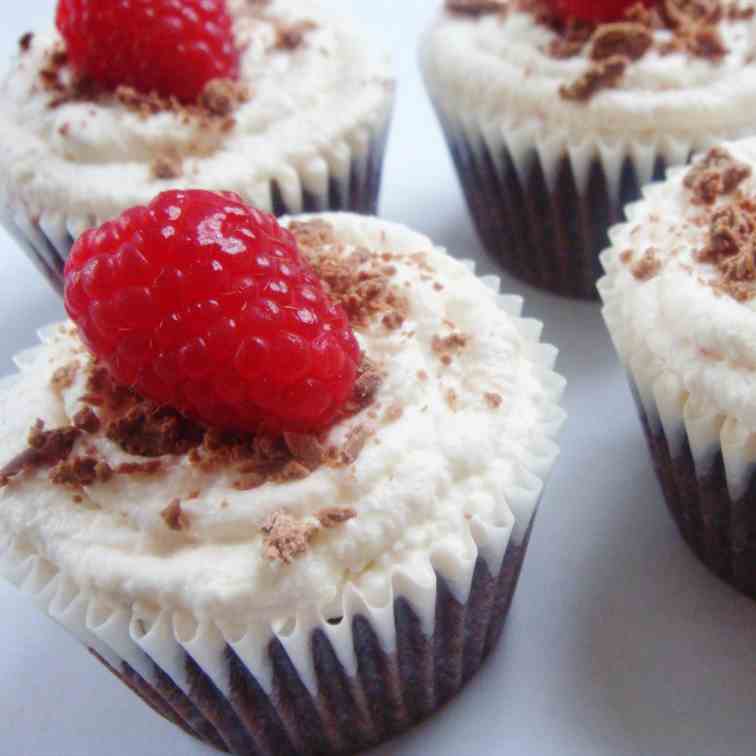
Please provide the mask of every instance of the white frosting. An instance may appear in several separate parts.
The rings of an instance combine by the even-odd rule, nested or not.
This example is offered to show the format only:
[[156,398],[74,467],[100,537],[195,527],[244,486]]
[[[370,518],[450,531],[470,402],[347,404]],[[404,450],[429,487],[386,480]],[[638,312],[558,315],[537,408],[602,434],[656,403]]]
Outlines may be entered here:
[[[293,51],[275,49],[275,25],[250,15],[247,0],[232,0],[237,38],[244,49],[240,76],[254,95],[233,113],[236,124],[228,133],[167,111],[145,118],[115,102],[73,102],[57,108],[48,107],[53,96],[39,85],[39,74],[48,52],[61,41],[57,32],[35,34],[29,52],[19,55],[0,90],[0,136],[5,147],[0,152],[0,200],[23,205],[32,216],[48,209],[92,224],[115,215],[130,206],[149,202],[157,192],[173,186],[235,191],[261,207],[270,208],[270,180],[276,179],[285,197],[301,195],[302,186],[320,187],[324,176],[349,171],[350,154],[364,152],[369,134],[383,125],[389,113],[393,88],[388,60],[348,22],[329,14],[309,0],[275,0],[264,13],[286,22],[314,21],[318,27],[306,33],[305,44]],[[151,173],[151,162],[171,148],[185,156],[182,176],[174,181],[156,180]]]
[[[322,467],[305,479],[239,493],[231,486],[240,475],[225,471],[210,474],[190,465],[185,458],[171,458],[162,474],[151,478],[121,476],[86,488],[84,503],[75,503],[71,493],[51,484],[43,470],[0,490],[0,543],[10,537],[17,549],[41,556],[86,591],[171,609],[185,609],[200,617],[268,620],[317,607],[339,607],[345,586],[353,585],[376,606],[388,598],[393,574],[402,569],[419,581],[431,575],[432,566],[474,563],[485,527],[511,531],[522,501],[535,502],[558,450],[551,439],[564,418],[556,403],[564,382],[549,371],[556,351],[537,343],[538,324],[509,315],[495,291],[425,238],[402,227],[351,215],[328,215],[348,255],[355,244],[375,252],[424,253],[433,271],[431,280],[408,258],[396,260],[396,280],[410,297],[410,313],[401,330],[389,331],[379,321],[357,334],[364,350],[387,370],[377,398],[380,408],[375,419],[364,412],[333,429],[330,441],[338,443],[356,423],[369,423],[377,430],[352,467]],[[83,372],[72,387],[58,394],[49,384],[53,370],[81,356],[75,338],[59,331],[19,361],[24,370],[13,388],[3,393],[0,403],[0,459],[9,459],[21,449],[30,424],[39,416],[52,428],[66,423],[81,406]],[[264,558],[260,525],[269,514],[284,509],[305,520],[324,507],[353,507],[358,516],[339,527],[317,533],[308,551],[287,567]],[[449,321],[470,340],[446,368],[432,348],[433,337],[450,333]],[[192,527],[177,534],[169,530],[159,514],[175,496],[181,498]],[[96,445],[111,463],[133,459],[99,436]],[[388,420],[382,411],[398,400],[404,411],[399,419]],[[486,402],[485,393],[500,393],[504,403],[496,410]],[[456,393],[457,405],[453,410],[446,398],[450,389]],[[428,372],[428,381],[418,380],[419,371]],[[186,498],[194,490],[201,492],[196,500]]]
[[[756,47],[756,21],[722,21],[721,32],[729,52],[720,63],[680,53],[665,56],[654,50],[630,64],[618,86],[600,91],[587,102],[568,101],[558,95],[559,87],[576,79],[589,68],[588,45],[579,56],[558,60],[546,52],[556,34],[529,13],[513,10],[505,15],[485,14],[475,18],[444,13],[430,30],[423,45],[424,70],[434,96],[448,111],[475,118],[483,126],[496,123],[512,128],[528,125],[538,131],[545,129],[539,140],[565,138],[571,145],[602,140],[613,142],[656,142],[661,139],[681,140],[698,148],[714,137],[734,138],[754,133],[753,120],[750,116],[756,106],[756,65],[751,61]],[[669,38],[668,30],[653,32],[659,42]]]
[[[711,264],[700,262],[695,254],[706,247],[709,222],[693,222],[703,216],[702,207],[691,204],[691,193],[682,185],[687,169],[674,169],[666,182],[647,187],[642,201],[628,208],[628,223],[614,228],[610,234],[612,245],[601,258],[608,274],[598,285],[605,304],[605,316],[623,361],[630,367],[644,397],[662,399],[664,404],[689,404],[697,416],[716,415],[732,418],[748,433],[756,432],[756,297],[742,303],[710,286],[719,279],[719,271]],[[629,249],[635,262],[651,247],[663,266],[653,278],[644,282],[633,275],[631,266],[623,263],[620,256]],[[725,145],[734,157],[756,168],[756,139]],[[752,176],[738,187],[745,193],[756,197],[756,177]],[[727,196],[718,200],[718,204],[727,203]]]

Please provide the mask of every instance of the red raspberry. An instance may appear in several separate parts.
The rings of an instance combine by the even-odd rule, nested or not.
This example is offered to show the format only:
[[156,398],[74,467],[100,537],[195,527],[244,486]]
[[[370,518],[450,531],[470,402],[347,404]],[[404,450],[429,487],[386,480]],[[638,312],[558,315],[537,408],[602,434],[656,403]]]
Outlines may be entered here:
[[231,18],[223,0],[59,0],[56,19],[57,27],[66,42],[69,61],[78,74],[112,91],[120,85],[129,85],[145,93],[156,92],[166,97],[173,96],[185,102],[196,101],[206,84],[214,78],[237,78],[239,65],[239,54],[234,43]]
[[[630,7],[637,4],[639,0],[550,0],[554,11],[561,17],[565,19],[572,17],[586,22],[603,22],[620,20]],[[641,0],[647,6],[655,4],[656,0]]]
[[65,307],[91,351],[106,365],[116,380],[161,404],[168,404],[211,425],[228,429],[309,432],[327,428],[353,390],[361,352],[343,309],[329,300],[320,280],[301,257],[292,234],[278,224],[274,217],[245,205],[236,194],[193,190],[163,192],[147,207],[135,207],[97,229],[86,231],[75,244],[65,267]]

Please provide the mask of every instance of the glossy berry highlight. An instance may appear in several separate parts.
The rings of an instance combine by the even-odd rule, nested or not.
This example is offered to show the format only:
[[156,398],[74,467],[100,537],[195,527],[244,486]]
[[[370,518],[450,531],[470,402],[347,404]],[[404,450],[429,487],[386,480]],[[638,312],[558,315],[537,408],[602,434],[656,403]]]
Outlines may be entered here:
[[166,97],[175,97],[184,102],[195,102],[207,83],[216,78],[237,78],[239,68],[239,53],[234,42],[231,17],[223,0],[59,0],[56,17],[57,27],[65,42],[69,62],[78,75],[108,90],[114,90],[120,85],[130,86],[144,93],[155,92]]
[[[616,21],[622,19],[626,11],[634,5],[637,5],[639,0],[549,0],[553,9],[561,18],[566,19],[572,18],[587,22],[594,22],[598,23]],[[643,0],[643,4],[649,7],[656,4],[656,0]]]
[[75,243],[65,267],[65,307],[89,349],[110,371],[116,381],[161,404],[167,404],[212,426],[235,430],[315,432],[329,426],[353,390],[361,353],[344,310],[329,299],[321,282],[301,256],[293,236],[270,215],[250,207],[234,194],[192,190],[163,192],[148,207],[135,207],[97,229],[86,231]]

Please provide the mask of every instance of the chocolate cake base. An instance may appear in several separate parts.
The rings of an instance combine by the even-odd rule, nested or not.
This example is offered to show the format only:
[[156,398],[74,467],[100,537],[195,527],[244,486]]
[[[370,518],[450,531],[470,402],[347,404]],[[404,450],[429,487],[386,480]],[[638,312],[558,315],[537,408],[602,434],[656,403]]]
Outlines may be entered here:
[[[623,207],[641,197],[641,184],[633,161],[627,156],[623,162],[618,187],[607,176],[599,159],[592,159],[584,192],[579,190],[568,155],[564,152],[558,161],[553,188],[549,187],[542,164],[534,146],[526,155],[524,177],[517,169],[511,152],[505,147],[494,154],[482,140],[474,147],[455,130],[439,106],[437,110],[466,199],[481,241],[490,256],[510,274],[536,287],[573,298],[594,299],[598,297],[595,284],[604,273],[598,257],[609,244],[607,232],[611,226],[624,220]],[[652,181],[664,178],[667,165],[663,158],[655,161]]]
[[[384,158],[389,128],[388,121],[384,129],[373,136],[367,152],[362,156],[353,160],[347,176],[329,178],[327,193],[322,196],[303,188],[301,208],[289,207],[276,181],[271,183],[271,208],[262,208],[279,216],[301,212],[346,211],[369,215],[376,214],[381,186]],[[0,224],[15,240],[56,291],[62,295],[63,287],[63,272],[66,259],[75,239],[66,231],[62,237],[49,235],[36,219],[15,215],[7,208],[0,208]]]
[[357,675],[348,676],[326,634],[319,628],[312,633],[310,643],[318,689],[317,696],[311,696],[278,638],[272,638],[267,649],[273,668],[272,689],[267,693],[229,645],[224,652],[232,691],[227,699],[188,654],[184,661],[189,687],[185,694],[155,664],[149,681],[124,664],[117,670],[95,653],[96,657],[159,714],[206,743],[237,756],[309,756],[329,754],[354,754],[399,734],[437,710],[462,689],[496,645],[516,587],[530,535],[530,528],[522,544],[508,546],[499,575],[492,576],[485,561],[477,559],[469,600],[461,605],[452,595],[445,581],[438,573],[434,636],[424,635],[420,620],[408,601],[400,596],[393,604],[397,635],[396,650],[387,654],[369,620],[363,616],[353,617],[352,626]]
[[680,438],[671,444],[658,417],[650,416],[645,409],[635,386],[631,385],[654,466],[663,491],[667,506],[685,541],[704,564],[720,578],[750,597],[756,598],[756,469],[752,473],[745,495],[735,502],[730,497],[721,447],[703,462],[695,463],[684,427],[680,427]]

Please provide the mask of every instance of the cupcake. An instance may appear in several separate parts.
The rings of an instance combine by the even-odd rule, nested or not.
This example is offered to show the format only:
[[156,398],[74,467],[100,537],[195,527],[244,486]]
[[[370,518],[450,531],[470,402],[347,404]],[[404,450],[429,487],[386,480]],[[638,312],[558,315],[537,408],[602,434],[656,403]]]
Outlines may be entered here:
[[499,295],[496,278],[481,279],[422,236],[397,225],[353,214],[315,214],[281,221],[246,207],[234,195],[192,190],[167,193],[78,239],[67,264],[65,289],[67,310],[77,323],[61,323],[42,333],[43,344],[17,357],[20,372],[0,401],[0,564],[5,575],[85,644],[94,655],[161,715],[209,744],[239,755],[353,753],[389,738],[436,711],[472,677],[496,644],[516,586],[543,486],[558,453],[554,438],[564,417],[557,403],[565,383],[552,369],[557,350],[539,343],[541,323],[520,318],[521,299]]
[[604,303],[604,315],[621,360],[628,373],[652,457],[668,507],[688,545],[714,573],[743,592],[756,598],[756,525],[752,479],[756,457],[756,395],[754,391],[756,311],[756,140],[748,139],[711,149],[689,168],[673,168],[667,181],[646,188],[643,201],[628,207],[628,222],[611,230],[612,245],[602,257],[607,276],[598,283]]
[[423,42],[421,65],[484,247],[508,272],[533,285],[570,297],[595,298],[595,282],[601,274],[599,254],[607,244],[607,227],[622,220],[621,207],[639,197],[641,185],[662,177],[667,166],[687,163],[693,151],[705,150],[719,140],[745,137],[755,132],[752,114],[756,101],[754,2],[666,0],[658,2],[563,0],[447,0],[446,8]]
[[91,0],[58,0],[57,30],[23,35],[17,57],[0,88],[0,129],[4,146],[0,154],[0,220],[56,288],[61,289],[63,264],[75,238],[82,232],[170,187],[236,191],[256,206],[278,214],[332,210],[372,213],[376,210],[394,87],[387,59],[347,20],[329,13],[310,0],[185,0],[151,3],[97,2],[98,11],[90,11]]

